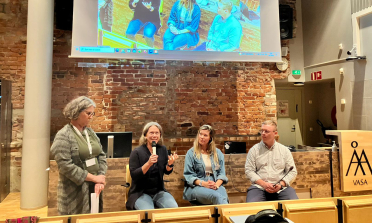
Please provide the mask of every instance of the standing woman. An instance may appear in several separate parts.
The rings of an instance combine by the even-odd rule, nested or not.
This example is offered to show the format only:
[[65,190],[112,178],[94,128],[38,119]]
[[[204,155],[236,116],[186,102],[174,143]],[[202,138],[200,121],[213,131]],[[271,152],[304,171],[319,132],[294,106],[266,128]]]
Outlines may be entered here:
[[57,204],[58,202],[58,211],[60,215],[66,215],[90,213],[90,193],[96,193],[99,198],[99,212],[103,212],[102,193],[101,193],[105,186],[105,176],[107,168],[106,156],[102,149],[99,139],[91,128],[86,127],[94,116],[94,112],[96,105],[92,100],[84,96],[81,96],[69,102],[63,110],[63,115],[71,121],[58,131],[51,148],[51,152],[54,156],[58,166],[59,174]]
[[[165,146],[162,146],[163,137],[163,131],[161,126],[155,122],[150,122],[145,125],[139,141],[140,146],[134,149],[131,153],[129,163],[130,172],[132,179],[132,184],[128,194],[128,200],[126,204],[127,210],[134,210],[154,209],[155,207],[162,208],[174,208],[179,207],[172,195],[165,190],[163,178],[164,174],[169,175],[173,170],[174,162],[178,159],[178,155],[174,154],[169,156]],[[156,144],[156,153],[153,153],[152,144],[153,140]]]
[[202,125],[200,128],[194,142],[194,147],[189,150],[186,155],[184,169],[184,174],[187,184],[184,189],[183,198],[189,201],[196,201],[201,204],[228,204],[228,196],[225,189],[222,185],[223,183],[227,183],[228,180],[225,174],[224,156],[220,150],[216,148],[214,140],[215,132],[213,128],[209,125]]

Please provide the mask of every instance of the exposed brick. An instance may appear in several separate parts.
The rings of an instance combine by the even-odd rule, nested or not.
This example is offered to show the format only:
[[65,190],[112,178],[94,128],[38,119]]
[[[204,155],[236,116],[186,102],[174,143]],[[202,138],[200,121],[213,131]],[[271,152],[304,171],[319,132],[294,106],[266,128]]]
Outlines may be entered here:
[[[233,62],[223,62],[143,60],[92,59],[88,58],[69,58],[71,47],[70,42],[72,33],[70,31],[54,30],[55,39],[53,51],[51,140],[60,128],[68,122],[63,116],[61,111],[68,101],[83,94],[93,99],[97,103],[96,116],[90,126],[97,131],[132,131],[135,141],[139,139],[144,123],[151,121],[157,121],[162,125],[166,136],[181,144],[173,147],[183,155],[192,145],[193,139],[182,142],[189,127],[198,127],[204,124],[211,124],[220,136],[238,135],[243,136],[257,134],[261,122],[266,119],[276,119],[275,88],[272,84],[274,79],[285,79],[288,73],[278,71],[273,63]],[[19,182],[20,172],[20,163],[23,134],[23,115],[19,115],[24,109],[25,86],[27,15],[27,0],[19,0],[6,3],[11,10],[0,17],[0,79],[12,81],[12,96],[13,112],[19,114],[13,118],[12,141],[12,167],[16,168],[19,173],[11,182]],[[280,0],[280,2],[294,6],[296,0]],[[12,191],[16,191],[21,188],[19,184],[11,185]],[[284,40],[281,45],[288,46],[288,40]],[[218,146],[223,149],[223,139]]]

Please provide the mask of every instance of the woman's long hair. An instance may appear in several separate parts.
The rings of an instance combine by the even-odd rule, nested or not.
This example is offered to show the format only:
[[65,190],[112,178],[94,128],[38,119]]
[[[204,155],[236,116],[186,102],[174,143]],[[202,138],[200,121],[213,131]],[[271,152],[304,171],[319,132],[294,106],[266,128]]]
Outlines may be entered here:
[[147,134],[150,127],[155,126],[159,129],[160,133],[160,137],[158,143],[156,144],[161,145],[162,145],[163,141],[163,131],[161,125],[156,122],[150,122],[146,124],[143,129],[142,134],[139,140],[139,145],[145,145],[147,144],[147,140],[146,135]]
[[180,0],[180,2],[178,6],[178,10],[181,10],[183,6],[188,12],[188,19],[190,19],[191,21],[193,11],[194,9],[194,5],[196,4],[196,0]]
[[201,147],[199,143],[199,134],[201,130],[208,130],[210,134],[210,140],[207,148],[207,152],[210,156],[213,152],[214,156],[213,158],[215,166],[217,163],[218,165],[218,155],[216,149],[215,140],[214,142],[215,130],[209,125],[204,125],[199,128],[198,133],[194,141],[193,148],[194,146],[194,154],[199,160],[201,156]]

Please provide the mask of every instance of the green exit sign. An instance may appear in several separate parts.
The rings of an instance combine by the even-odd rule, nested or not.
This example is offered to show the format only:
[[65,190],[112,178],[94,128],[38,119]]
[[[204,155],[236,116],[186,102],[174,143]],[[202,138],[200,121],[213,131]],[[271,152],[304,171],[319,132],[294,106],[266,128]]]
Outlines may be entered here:
[[301,75],[301,70],[292,70],[292,75]]

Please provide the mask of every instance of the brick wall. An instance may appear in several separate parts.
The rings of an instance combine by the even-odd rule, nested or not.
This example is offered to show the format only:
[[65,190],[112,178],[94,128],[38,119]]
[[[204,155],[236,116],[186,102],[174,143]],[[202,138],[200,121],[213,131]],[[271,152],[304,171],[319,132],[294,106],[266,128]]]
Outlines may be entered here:
[[21,152],[23,132],[23,110],[25,87],[26,45],[27,19],[27,0],[14,0],[10,1],[6,0],[0,0],[0,1],[4,6],[0,14],[0,78],[3,79],[12,81],[12,96],[13,116],[12,120],[13,124],[12,134],[11,165],[10,169],[11,173],[11,191],[19,191],[20,186],[21,162]]
[[[294,152],[292,153],[298,173],[296,179],[290,184],[297,192],[301,189],[311,189],[312,198],[322,198],[331,197],[330,159],[328,151],[307,151],[305,152]],[[126,165],[130,163],[128,158],[108,159],[108,171],[106,175],[107,184],[103,193],[104,212],[112,212],[125,210],[125,188],[121,186],[126,182]],[[246,191],[251,184],[245,175],[244,167],[246,159],[246,154],[235,154],[231,155],[225,155],[225,168],[227,177],[229,181],[225,186],[230,199],[234,196],[238,195],[243,197],[243,201],[245,201]],[[165,187],[175,198],[179,206],[190,206],[189,202],[182,198],[184,186],[183,177],[184,162],[185,156],[181,156],[176,162],[173,172],[170,176],[165,175],[164,179],[170,181],[165,183]],[[58,169],[55,161],[51,161],[50,164],[48,196],[48,216],[57,215],[57,200]],[[368,195],[372,191],[365,191],[346,193],[340,192],[340,186],[339,169],[337,168],[338,160],[338,152],[332,152],[333,164],[333,176],[334,192],[335,196]]]
[[[184,140],[190,132],[202,124],[208,123],[214,126],[217,130],[219,137],[255,137],[261,121],[268,119],[276,119],[276,112],[274,79],[282,79],[288,76],[287,72],[282,73],[277,70],[274,63],[222,62],[156,61],[113,60],[107,59],[69,59],[71,44],[71,32],[55,30],[54,35],[55,39],[53,57],[52,101],[51,139],[67,121],[63,117],[61,111],[68,101],[79,95],[86,95],[94,100],[97,104],[97,116],[92,123],[92,127],[97,131],[133,131],[134,139],[138,139],[141,130],[145,122],[156,120],[164,127],[169,146],[180,147],[180,151],[185,151],[191,144],[177,144]],[[0,78],[12,81],[13,125],[11,151],[11,191],[20,191],[20,171],[22,151],[25,73],[27,18],[27,0],[0,0],[5,5],[4,10],[0,12]],[[280,0],[281,3],[288,3],[294,6],[295,0]],[[288,41],[282,41],[282,45],[288,45]],[[248,142],[249,146],[257,139]]]

